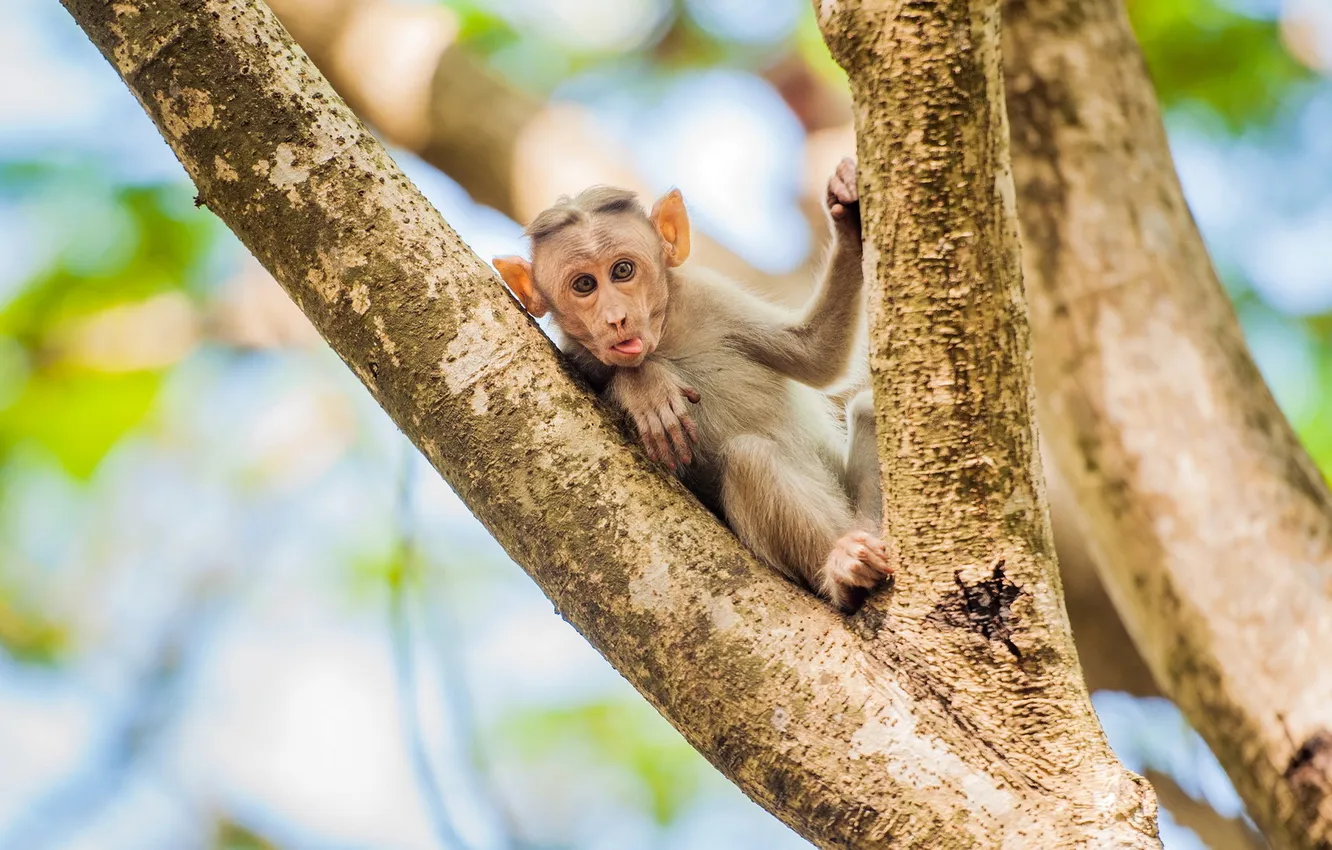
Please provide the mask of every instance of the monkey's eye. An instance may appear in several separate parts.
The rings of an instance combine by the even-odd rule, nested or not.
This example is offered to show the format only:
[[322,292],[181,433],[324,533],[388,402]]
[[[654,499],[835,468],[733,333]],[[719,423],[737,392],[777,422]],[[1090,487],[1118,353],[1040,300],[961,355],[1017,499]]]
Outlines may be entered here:
[[597,285],[596,279],[590,275],[582,275],[574,280],[572,284],[572,288],[574,292],[580,295],[585,295],[589,294],[595,290]]
[[623,281],[629,279],[634,274],[634,264],[628,260],[620,260],[612,267],[611,274],[613,280],[618,281]]

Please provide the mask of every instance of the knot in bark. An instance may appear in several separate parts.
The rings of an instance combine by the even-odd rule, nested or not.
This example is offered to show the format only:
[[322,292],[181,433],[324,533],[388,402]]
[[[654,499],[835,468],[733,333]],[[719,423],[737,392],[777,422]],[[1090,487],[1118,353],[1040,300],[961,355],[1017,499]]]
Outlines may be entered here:
[[935,610],[940,620],[951,626],[969,629],[978,633],[988,641],[993,640],[1002,643],[1019,662],[1022,658],[1021,650],[1012,639],[1012,605],[1022,593],[1021,588],[1007,579],[1004,568],[1006,560],[999,558],[993,564],[990,578],[971,583],[965,581],[960,570],[954,577],[958,591],[941,601]]

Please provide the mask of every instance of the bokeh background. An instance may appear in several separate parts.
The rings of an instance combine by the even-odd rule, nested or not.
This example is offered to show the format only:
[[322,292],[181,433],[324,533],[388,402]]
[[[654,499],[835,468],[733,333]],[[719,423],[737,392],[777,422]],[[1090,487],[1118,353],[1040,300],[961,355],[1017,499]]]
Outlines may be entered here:
[[[809,846],[724,781],[580,639],[425,464],[226,229],[194,200],[193,187],[140,108],[55,0],[2,0],[0,13],[0,850],[255,848],[679,848],[797,848]],[[843,82],[823,51],[807,0],[459,0],[449,3],[461,45],[517,87],[540,99],[579,105],[649,187],[681,186],[698,224],[755,268],[802,275],[823,234],[810,226],[808,193],[850,143]],[[1131,15],[1163,104],[1183,184],[1269,384],[1319,465],[1332,470],[1332,20],[1330,0],[1130,0]],[[1100,690],[1095,702],[1120,758],[1169,786],[1162,831],[1170,849],[1252,847],[1237,798],[1209,753],[1167,701]],[[518,224],[481,205],[433,168],[403,152],[406,171],[482,257],[521,250]],[[553,173],[564,165],[556,144],[535,161]]]

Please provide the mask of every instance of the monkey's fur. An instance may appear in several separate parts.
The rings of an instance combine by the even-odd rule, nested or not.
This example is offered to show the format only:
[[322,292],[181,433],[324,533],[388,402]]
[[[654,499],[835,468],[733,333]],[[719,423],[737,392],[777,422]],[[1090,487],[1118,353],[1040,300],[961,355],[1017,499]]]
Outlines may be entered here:
[[494,265],[533,316],[551,314],[561,346],[599,391],[632,419],[650,457],[669,466],[702,501],[721,514],[736,534],[762,560],[849,611],[892,570],[888,549],[878,536],[881,509],[872,404],[868,389],[855,395],[843,414],[823,391],[850,372],[863,310],[860,220],[854,161],[847,159],[830,179],[827,200],[833,238],[831,253],[816,292],[803,312],[786,311],[708,269],[681,268],[689,253],[689,226],[680,192],[672,190],[646,215],[631,192],[596,186],[541,213],[528,229],[534,259],[497,258]]

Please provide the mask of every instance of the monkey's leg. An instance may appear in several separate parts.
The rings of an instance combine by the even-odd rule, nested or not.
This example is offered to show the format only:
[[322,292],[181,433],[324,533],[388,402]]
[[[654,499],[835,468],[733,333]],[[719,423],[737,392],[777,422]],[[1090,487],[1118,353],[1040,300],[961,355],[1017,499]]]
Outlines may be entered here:
[[846,416],[848,435],[845,463],[847,492],[856,513],[857,527],[879,532],[882,522],[882,502],[880,472],[878,459],[872,391],[864,390],[853,397],[847,405]]
[[721,498],[722,510],[735,533],[762,560],[820,593],[845,611],[853,608],[863,599],[864,593],[889,573],[886,548],[870,533],[853,529],[854,519],[846,494],[835,477],[817,462],[802,463],[789,459],[775,442],[755,435],[743,435],[728,441],[724,447]]

